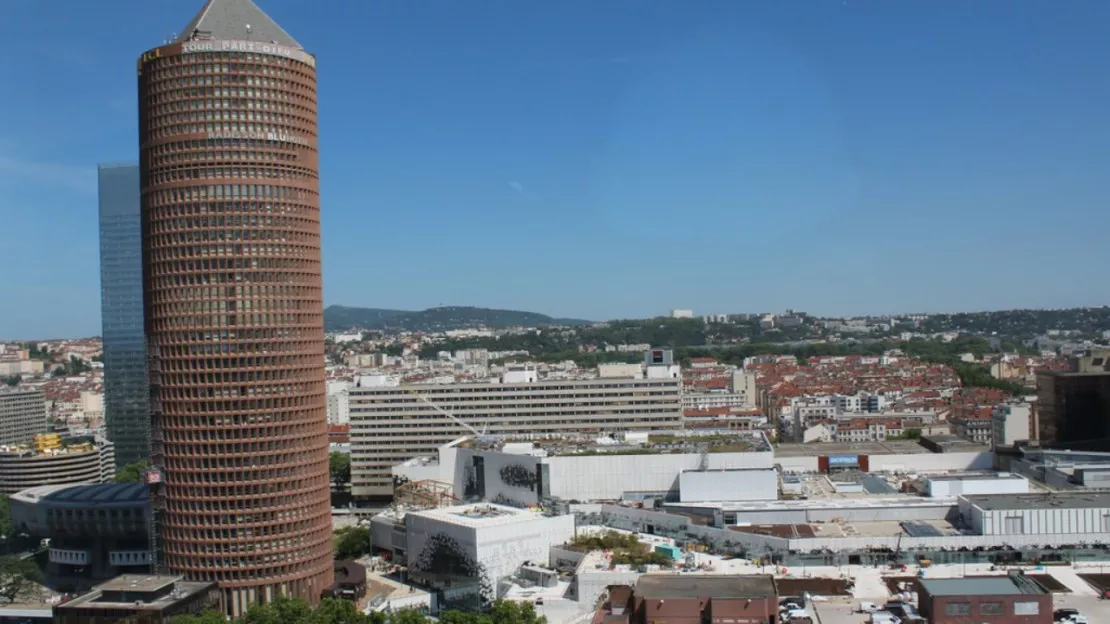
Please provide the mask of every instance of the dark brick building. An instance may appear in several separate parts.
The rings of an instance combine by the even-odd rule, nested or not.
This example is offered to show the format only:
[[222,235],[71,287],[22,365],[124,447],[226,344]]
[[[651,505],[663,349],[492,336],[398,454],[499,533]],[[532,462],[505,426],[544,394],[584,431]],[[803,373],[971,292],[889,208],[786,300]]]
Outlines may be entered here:
[[1053,606],[1051,593],[1043,586],[1018,571],[1007,576],[984,578],[938,579],[924,579],[920,580],[919,612],[933,624],[1051,624],[1053,619]]
[[777,621],[778,605],[777,589],[771,575],[754,575],[686,576],[663,574],[649,574],[640,577],[635,587],[615,586],[610,588],[608,601],[595,615],[594,624],[710,624],[769,624]]

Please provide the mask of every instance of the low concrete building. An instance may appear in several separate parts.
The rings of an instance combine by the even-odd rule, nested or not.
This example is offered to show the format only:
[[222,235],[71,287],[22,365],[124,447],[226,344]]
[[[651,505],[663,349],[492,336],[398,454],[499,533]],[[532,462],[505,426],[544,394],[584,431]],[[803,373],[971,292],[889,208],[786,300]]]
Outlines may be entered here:
[[1044,586],[1018,572],[1002,577],[950,579],[920,579],[919,612],[933,624],[963,624],[971,622],[987,624],[1051,624],[1053,620],[1053,605],[1051,593]]
[[1003,473],[994,474],[990,473],[975,474],[938,475],[925,478],[925,491],[927,496],[946,498],[963,495],[1010,494],[1024,494],[1029,492],[1029,481],[1021,476]]
[[122,575],[97,586],[91,591],[66,602],[53,606],[55,624],[105,624],[121,622],[140,622],[144,624],[165,624],[178,616],[193,614],[217,607],[219,599],[218,585],[213,582],[186,582],[183,577],[155,575]]
[[1084,535],[1093,540],[1098,536],[1110,535],[1110,492],[1076,492],[1072,493],[1045,493],[1018,495],[1006,494],[959,497],[959,506],[961,514],[977,534],[991,536],[1074,535]]
[[609,588],[608,599],[595,615],[593,624],[647,624],[665,621],[669,624],[700,624],[704,622],[727,622],[733,624],[765,624],[776,621],[778,610],[778,594],[773,577],[769,575],[713,575],[685,576],[669,574],[647,574],[639,577],[634,587],[616,586]]

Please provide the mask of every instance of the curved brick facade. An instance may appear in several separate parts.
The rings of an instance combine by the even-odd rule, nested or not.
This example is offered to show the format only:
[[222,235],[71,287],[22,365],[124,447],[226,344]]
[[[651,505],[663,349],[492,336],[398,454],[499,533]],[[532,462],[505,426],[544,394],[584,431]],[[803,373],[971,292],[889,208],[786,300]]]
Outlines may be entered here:
[[160,548],[167,571],[220,584],[227,612],[238,614],[250,603],[282,594],[316,601],[333,577],[323,334],[315,60],[301,49],[262,42],[201,38],[151,49],[139,59],[140,127],[146,328],[151,353],[152,457],[163,474]]

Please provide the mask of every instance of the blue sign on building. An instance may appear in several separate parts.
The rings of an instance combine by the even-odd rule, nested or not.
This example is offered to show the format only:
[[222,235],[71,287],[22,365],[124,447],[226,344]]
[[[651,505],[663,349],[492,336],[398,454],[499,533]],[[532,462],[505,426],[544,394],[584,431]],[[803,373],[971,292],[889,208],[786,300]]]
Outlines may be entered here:
[[858,455],[838,455],[836,456],[829,456],[829,467],[838,466],[859,466],[859,459]]

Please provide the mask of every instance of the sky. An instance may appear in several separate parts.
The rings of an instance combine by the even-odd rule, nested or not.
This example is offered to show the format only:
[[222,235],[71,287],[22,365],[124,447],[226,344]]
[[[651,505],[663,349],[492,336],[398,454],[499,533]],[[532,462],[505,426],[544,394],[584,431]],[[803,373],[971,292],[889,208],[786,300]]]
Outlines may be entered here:
[[[802,310],[823,316],[1108,304],[1110,253],[1110,2],[1062,1],[800,0],[787,2],[579,0],[540,3],[511,0],[258,0],[258,4],[318,58],[325,303],[407,309],[453,304],[511,308],[589,319],[655,316],[680,307],[708,313]],[[96,165],[137,159],[136,58],[180,30],[201,7],[201,0],[40,0],[7,4],[0,53],[0,194],[0,339],[95,335],[100,332]]]

